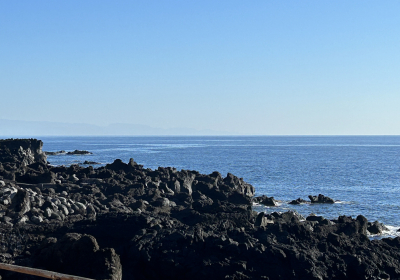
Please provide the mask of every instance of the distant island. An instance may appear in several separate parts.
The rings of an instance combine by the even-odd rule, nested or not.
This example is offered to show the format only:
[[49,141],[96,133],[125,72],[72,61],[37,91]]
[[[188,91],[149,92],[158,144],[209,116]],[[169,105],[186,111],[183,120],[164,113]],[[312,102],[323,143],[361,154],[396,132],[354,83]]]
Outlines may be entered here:
[[137,124],[133,124],[115,123],[103,126],[81,123],[42,122],[36,121],[24,121],[0,119],[0,132],[3,137],[10,136],[30,136],[97,136],[146,136],[191,135],[231,135],[232,133],[222,131],[204,130],[200,130],[189,128],[172,128],[166,129]]

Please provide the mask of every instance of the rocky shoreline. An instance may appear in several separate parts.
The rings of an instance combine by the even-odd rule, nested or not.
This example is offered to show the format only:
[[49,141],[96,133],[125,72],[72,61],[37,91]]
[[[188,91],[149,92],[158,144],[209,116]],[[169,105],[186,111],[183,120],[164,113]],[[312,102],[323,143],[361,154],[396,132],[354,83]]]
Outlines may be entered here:
[[[42,141],[34,139],[0,140],[0,231],[1,235],[0,258],[1,262],[39,268],[96,279],[337,279],[400,279],[400,238],[368,239],[367,232],[380,232],[384,226],[376,222],[371,224],[361,215],[355,218],[341,216],[331,221],[319,216],[310,216],[305,219],[294,212],[265,214],[253,212],[252,201],[274,203],[274,199],[266,197],[254,199],[254,187],[230,173],[225,177],[217,172],[207,175],[194,171],[160,167],[156,170],[147,169],[131,160],[127,163],[118,160],[99,168],[77,166],[50,166],[42,149]],[[34,277],[0,270],[1,279],[40,279]],[[311,203],[334,203],[332,199],[322,196],[310,196]],[[306,203],[296,199],[293,203]]]

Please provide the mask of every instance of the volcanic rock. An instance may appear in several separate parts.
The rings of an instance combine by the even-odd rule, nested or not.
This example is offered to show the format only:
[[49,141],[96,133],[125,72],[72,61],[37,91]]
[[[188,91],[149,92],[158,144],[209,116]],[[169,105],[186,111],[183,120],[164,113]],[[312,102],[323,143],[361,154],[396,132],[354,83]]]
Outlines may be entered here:
[[89,161],[85,160],[82,164],[84,165],[95,164],[100,164],[100,163],[93,161]]
[[68,155],[87,155],[92,154],[91,152],[84,150],[75,150],[73,151],[65,153]]
[[268,206],[277,206],[277,201],[273,198],[275,197],[268,197],[264,195],[263,196],[255,197],[253,198],[253,202],[262,204]]
[[370,223],[369,221],[367,229],[371,234],[379,234],[383,232],[384,230],[388,230],[388,228],[384,226],[384,224],[378,222],[378,221],[374,221],[376,222]]
[[335,202],[334,200],[328,197],[321,194],[317,195],[319,196],[312,196],[310,195],[308,196],[312,204],[313,203],[323,203],[330,204]]
[[0,140],[0,161],[2,165],[7,164],[13,164],[17,167],[27,166],[37,162],[47,164],[46,154],[42,151],[43,143],[42,141],[34,139],[7,139],[5,140]]
[[288,203],[294,205],[295,205],[307,203],[307,201],[300,198],[297,198],[299,199],[293,200],[290,202]]

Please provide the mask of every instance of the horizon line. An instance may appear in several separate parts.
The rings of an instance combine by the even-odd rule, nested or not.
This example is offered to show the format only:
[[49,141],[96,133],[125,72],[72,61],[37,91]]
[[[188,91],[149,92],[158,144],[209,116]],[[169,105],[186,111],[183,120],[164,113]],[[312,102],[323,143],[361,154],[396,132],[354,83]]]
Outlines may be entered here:
[[21,137],[27,139],[35,138],[40,137],[108,137],[169,137],[358,137],[356,136],[365,137],[380,137],[384,136],[389,137],[400,136],[400,134],[226,134],[216,135],[212,134],[196,135],[191,135],[183,134],[181,135],[30,135],[0,135],[1,139],[8,139],[17,137]]

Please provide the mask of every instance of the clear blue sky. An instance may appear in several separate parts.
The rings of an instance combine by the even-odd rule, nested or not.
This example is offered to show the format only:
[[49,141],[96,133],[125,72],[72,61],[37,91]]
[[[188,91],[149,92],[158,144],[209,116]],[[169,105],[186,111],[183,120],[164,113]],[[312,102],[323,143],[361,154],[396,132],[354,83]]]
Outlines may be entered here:
[[0,1],[0,94],[1,100],[0,119],[47,121],[104,125],[111,123],[131,123],[163,128],[181,127],[227,131],[237,134],[289,135],[308,134],[400,134],[400,1],[217,1],[143,1],[43,1],[20,0],[16,1]]

